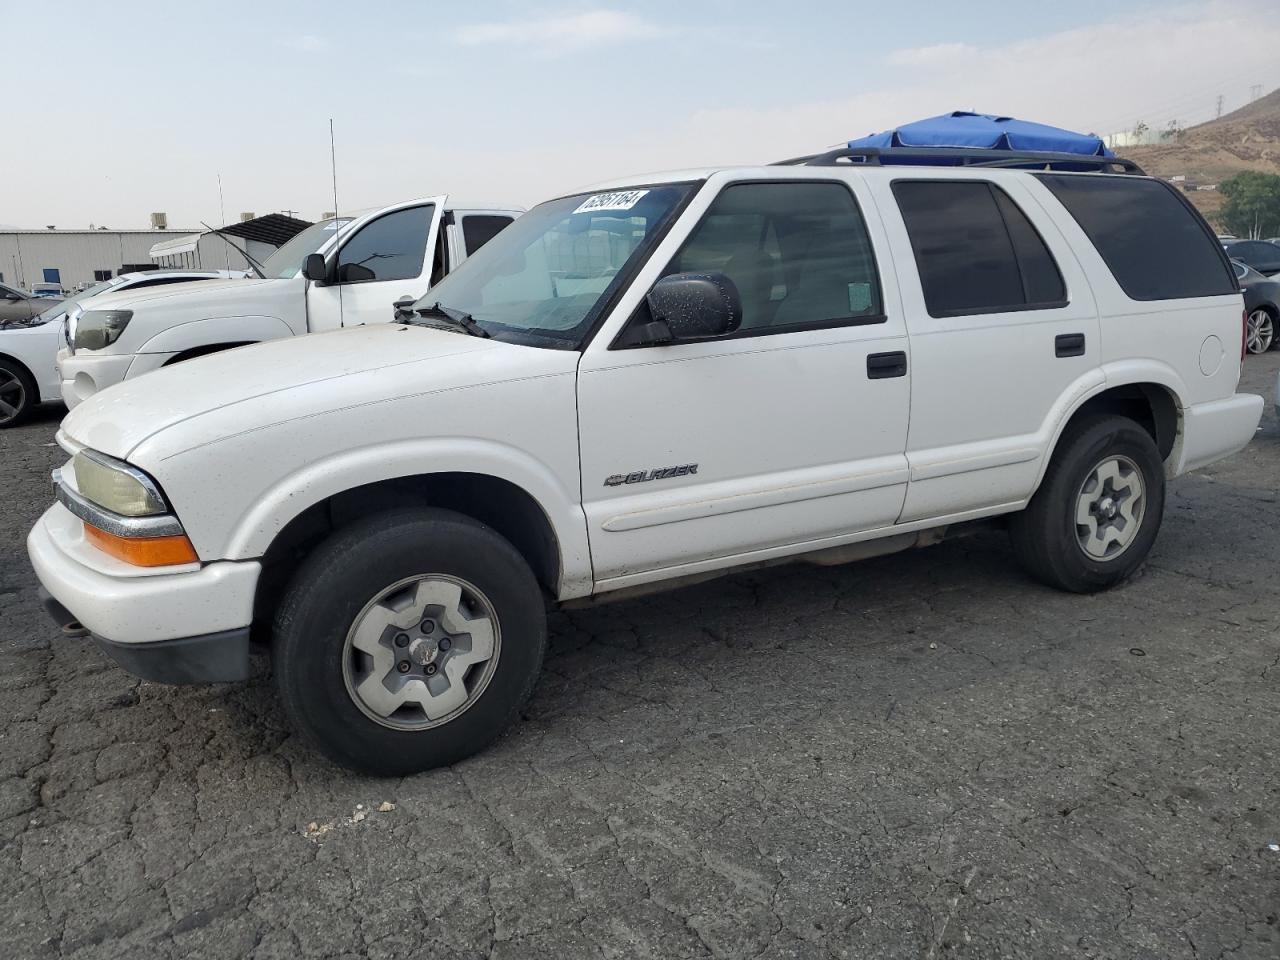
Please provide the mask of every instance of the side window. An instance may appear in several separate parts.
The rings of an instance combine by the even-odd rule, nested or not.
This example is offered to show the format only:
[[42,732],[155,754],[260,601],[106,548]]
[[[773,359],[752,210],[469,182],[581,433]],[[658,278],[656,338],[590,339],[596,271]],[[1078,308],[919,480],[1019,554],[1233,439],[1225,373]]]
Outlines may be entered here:
[[362,228],[341,248],[338,263],[338,282],[402,280],[416,278],[422,273],[428,233],[434,208],[431,204],[397,211],[378,218]]
[[787,182],[783,183],[738,183],[722,189],[664,273],[717,272],[727,275],[739,291],[744,311],[740,332],[780,332],[852,323],[871,323],[884,321],[879,280],[871,244],[858,206],[848,186],[838,183]]
[[462,229],[464,245],[467,257],[472,255],[512,222],[513,218],[505,215],[467,215],[462,218]]
[[1065,305],[1066,295],[1060,271],[1039,234],[1020,208],[1002,190],[983,180],[898,180],[891,185],[909,235],[929,315],[940,317],[1050,308]]
[[1082,228],[1127,296],[1139,301],[1239,294],[1222,247],[1204,222],[1172,188],[1159,181],[1137,177],[1090,174],[1036,174]]

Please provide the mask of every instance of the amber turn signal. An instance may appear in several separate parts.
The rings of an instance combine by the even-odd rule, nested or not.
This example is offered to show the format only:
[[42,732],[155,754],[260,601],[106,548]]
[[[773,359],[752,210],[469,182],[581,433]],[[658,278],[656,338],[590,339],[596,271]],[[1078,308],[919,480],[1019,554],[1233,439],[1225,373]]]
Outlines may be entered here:
[[147,538],[127,538],[112,534],[86,523],[84,527],[86,539],[96,547],[109,555],[129,564],[142,567],[158,567],[198,562],[198,557],[189,539],[184,535]]

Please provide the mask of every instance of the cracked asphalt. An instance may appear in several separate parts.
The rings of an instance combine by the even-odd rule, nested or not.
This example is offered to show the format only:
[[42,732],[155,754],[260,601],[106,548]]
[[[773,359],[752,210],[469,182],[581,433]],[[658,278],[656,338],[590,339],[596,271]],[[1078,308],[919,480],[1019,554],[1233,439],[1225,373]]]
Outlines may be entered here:
[[796,566],[736,576],[656,597],[554,616],[547,668],[525,717],[494,749],[455,767],[392,782],[349,776],[306,750],[286,729],[267,676],[239,686],[173,688],[134,681],[86,641],[60,639],[40,609],[22,538],[49,500],[48,470],[64,459],[51,442],[60,410],[0,438],[0,954],[15,958],[581,957],[1276,958],[1280,950],[1280,786],[1277,745],[1280,735],[1280,426],[1270,405],[1280,353],[1247,360],[1244,387],[1269,397],[1261,431],[1240,456],[1172,483],[1165,523],[1150,561],[1129,585],[1095,598],[1062,595],[1029,582],[997,533],[839,568]]

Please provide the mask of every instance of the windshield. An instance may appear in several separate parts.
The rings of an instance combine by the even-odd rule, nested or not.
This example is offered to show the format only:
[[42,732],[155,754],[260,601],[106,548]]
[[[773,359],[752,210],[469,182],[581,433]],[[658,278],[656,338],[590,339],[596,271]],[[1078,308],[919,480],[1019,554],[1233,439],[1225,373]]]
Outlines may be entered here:
[[262,271],[266,279],[285,279],[295,277],[300,270],[307,255],[316,252],[330,240],[338,229],[350,222],[352,218],[339,218],[320,221],[303,230],[270,255],[262,264]]
[[45,323],[58,318],[67,312],[74,304],[82,302],[92,297],[105,292],[123,283],[123,279],[118,277],[94,284],[77,294],[61,301],[41,313],[36,319],[36,323]]
[[543,203],[520,217],[433,288],[415,306],[422,310],[438,302],[451,309],[468,314],[495,338],[570,349],[579,347],[619,278],[646,253],[683,200],[693,191],[695,185],[684,183],[571,196]]

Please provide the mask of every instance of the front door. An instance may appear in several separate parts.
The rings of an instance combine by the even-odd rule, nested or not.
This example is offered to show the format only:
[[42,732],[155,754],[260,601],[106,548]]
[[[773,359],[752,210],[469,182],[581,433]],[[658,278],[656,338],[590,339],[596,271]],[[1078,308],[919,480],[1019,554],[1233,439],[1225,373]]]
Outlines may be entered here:
[[[905,453],[909,405],[908,344],[895,284],[881,284],[875,251],[885,248],[877,218],[862,216],[868,205],[861,180],[787,179],[727,182],[707,205],[700,196],[684,217],[697,220],[673,258],[649,279],[682,272],[722,272],[737,286],[743,306],[741,328],[727,337],[708,341],[629,348],[597,337],[580,361],[579,402],[583,499],[598,590],[821,547],[862,531],[892,525],[901,510],[907,481]],[[650,320],[643,301],[627,322],[633,326]]]
[[340,238],[334,268],[332,251],[328,254],[333,282],[323,285],[309,284],[307,291],[308,330],[312,332],[393,320],[395,301],[407,297],[417,300],[429,287],[440,216],[440,203],[421,203],[385,212]]

